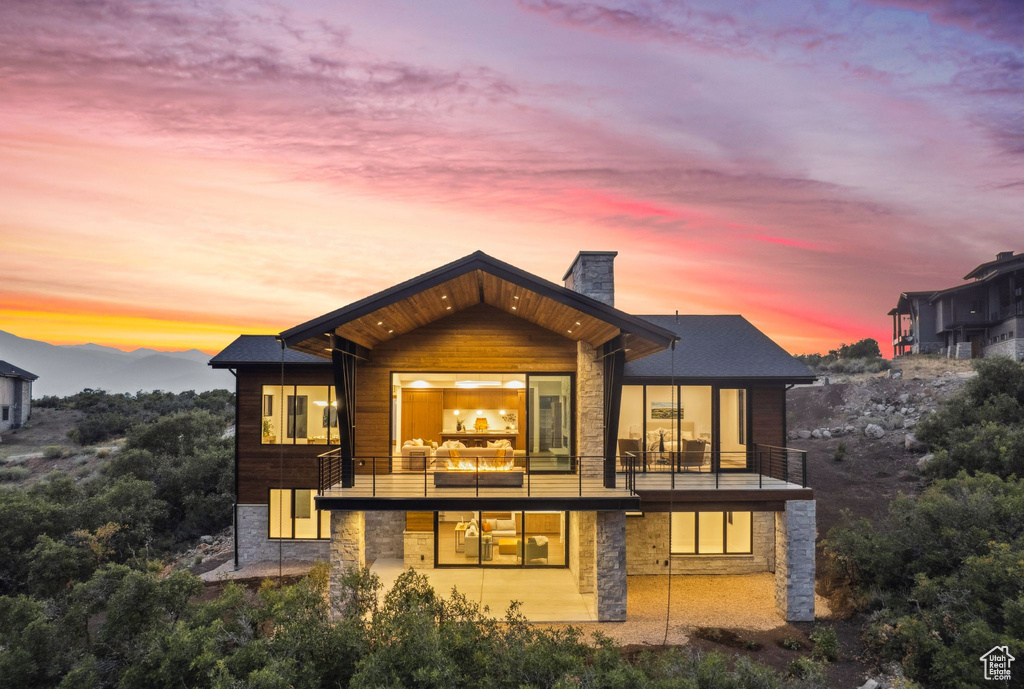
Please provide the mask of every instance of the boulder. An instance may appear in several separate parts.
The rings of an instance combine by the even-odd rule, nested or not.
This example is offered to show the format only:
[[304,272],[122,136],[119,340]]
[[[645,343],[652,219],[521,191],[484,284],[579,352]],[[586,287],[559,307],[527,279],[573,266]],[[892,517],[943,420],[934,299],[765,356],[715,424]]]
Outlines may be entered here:
[[787,438],[791,440],[797,439],[799,437],[796,431],[790,429],[787,433]]
[[805,429],[797,430],[797,434],[800,439],[808,439],[812,437],[811,431]]
[[928,453],[919,458],[916,465],[919,470],[924,470],[929,463],[934,459],[934,453]]
[[200,541],[203,544],[212,544],[213,542],[213,537],[209,535],[208,535],[201,536]]
[[926,449],[926,445],[915,437],[914,433],[907,433],[904,438],[904,443],[906,451],[918,452],[922,452]]
[[910,397],[909,393],[903,393],[898,396],[898,401],[902,404],[906,405],[910,401]]
[[843,428],[843,432],[846,433],[852,433],[856,430],[855,426],[851,425],[848,425]]
[[904,429],[913,428],[916,424],[916,420],[912,418],[905,418],[902,425]]
[[819,429],[815,429],[811,431],[811,437],[818,439],[822,438],[823,436],[822,431]]
[[877,681],[873,679],[869,679],[857,689],[880,689],[881,685]]
[[885,430],[881,426],[872,423],[867,425],[864,430],[864,435],[870,438],[878,439],[882,438],[885,434]]
[[888,369],[888,379],[902,379],[903,375],[902,371],[898,369]]

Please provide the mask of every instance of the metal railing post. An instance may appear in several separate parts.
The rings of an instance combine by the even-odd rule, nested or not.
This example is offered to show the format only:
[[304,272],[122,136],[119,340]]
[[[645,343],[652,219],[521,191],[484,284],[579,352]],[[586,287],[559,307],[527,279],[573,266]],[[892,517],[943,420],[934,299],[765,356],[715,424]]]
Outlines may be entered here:
[[721,452],[719,449],[718,453],[717,462],[713,462],[715,471],[715,486],[717,490],[719,487],[719,482],[721,470]]
[[[480,467],[480,458],[478,455],[476,458],[475,487],[476,497],[479,497],[479,489]],[[481,548],[482,546],[482,538],[481,540]]]
[[526,468],[527,484],[528,498],[531,494],[531,458],[528,453],[526,456]]
[[371,490],[371,495],[376,498],[376,457],[371,461],[373,462],[372,467]]
[[583,467],[582,456],[577,456],[574,461],[575,461],[577,471],[578,475],[579,487],[579,496],[582,497]]
[[763,488],[763,450],[757,450],[758,471],[759,481],[759,488]]
[[806,451],[802,451],[802,487],[807,488],[807,455]]

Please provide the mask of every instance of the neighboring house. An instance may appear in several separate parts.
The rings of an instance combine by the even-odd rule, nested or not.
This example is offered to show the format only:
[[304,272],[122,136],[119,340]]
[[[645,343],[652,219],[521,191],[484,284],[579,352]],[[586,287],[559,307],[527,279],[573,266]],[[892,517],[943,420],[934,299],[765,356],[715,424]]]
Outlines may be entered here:
[[0,360],[0,432],[22,427],[29,419],[31,414],[31,405],[32,383],[39,377],[5,361]]
[[592,597],[599,621],[625,619],[628,575],[775,572],[775,603],[786,620],[814,619],[815,501],[806,479],[806,453],[786,449],[786,386],[815,380],[811,372],[740,316],[635,316],[614,308],[613,252],[579,252],[560,286],[478,252],[274,336],[241,336],[210,362],[236,373],[236,563],[282,558],[330,560],[334,574],[369,561],[396,560],[417,568],[467,567],[568,568],[575,590]]
[[938,353],[951,358],[963,359],[999,355],[1009,356],[1019,361],[1024,359],[1024,256],[1006,251],[998,253],[995,260],[982,264],[963,277],[966,283],[938,291],[905,292],[900,295],[896,307],[888,312],[893,320],[893,341],[894,355],[899,356],[909,353]]

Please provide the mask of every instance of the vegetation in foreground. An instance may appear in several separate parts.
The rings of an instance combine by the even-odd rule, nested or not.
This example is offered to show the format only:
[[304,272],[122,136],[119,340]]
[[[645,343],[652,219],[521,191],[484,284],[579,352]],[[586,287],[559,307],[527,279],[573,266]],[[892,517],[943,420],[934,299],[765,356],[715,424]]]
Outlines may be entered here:
[[1024,480],[1024,365],[1007,359],[989,359],[976,362],[977,376],[916,427],[919,436],[935,454],[923,472],[930,484],[918,498],[900,497],[892,503],[887,516],[875,523],[860,519],[832,529],[825,540],[826,574],[831,585],[855,607],[869,614],[863,636],[879,660],[900,661],[907,675],[927,687],[964,689],[982,684],[979,656],[997,644],[1024,651]]
[[[58,599],[44,602],[25,596],[0,598],[0,685],[41,687],[209,688],[250,687],[261,689],[348,687],[478,687],[519,689],[523,687],[594,688],[790,689],[824,687],[820,666],[808,658],[794,667],[789,678],[741,658],[733,662],[721,653],[697,654],[684,651],[646,652],[627,662],[616,646],[598,634],[588,641],[577,628],[551,629],[533,626],[513,607],[501,621],[485,616],[477,605],[455,593],[447,600],[432,590],[425,576],[407,570],[386,595],[380,596],[380,582],[366,571],[349,573],[333,603],[327,602],[327,566],[320,566],[295,586],[276,588],[268,582],[256,593],[231,584],[212,602],[196,602],[202,586],[195,577],[180,571],[165,578],[120,565],[107,565]],[[332,609],[349,613],[331,616]]]
[[214,533],[230,525],[232,498],[232,440],[224,437],[225,419],[205,410],[176,411],[130,427],[122,451],[112,454],[97,477],[76,483],[69,475],[55,472],[30,487],[0,487],[0,594],[26,593],[46,598],[58,595],[90,577],[93,572],[109,563],[127,564],[137,568],[207,534]]

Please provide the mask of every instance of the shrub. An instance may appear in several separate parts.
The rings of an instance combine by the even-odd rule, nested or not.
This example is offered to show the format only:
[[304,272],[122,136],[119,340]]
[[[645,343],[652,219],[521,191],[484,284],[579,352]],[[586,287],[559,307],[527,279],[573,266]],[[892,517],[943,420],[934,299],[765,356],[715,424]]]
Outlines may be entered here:
[[787,637],[778,643],[784,649],[797,651],[802,649],[803,645],[800,641],[792,637]]
[[806,657],[799,657],[790,662],[787,668],[789,675],[795,678],[803,680],[807,682],[816,684],[824,682],[825,678],[821,665],[813,659]]
[[1024,597],[1020,586],[1024,573],[1024,480],[1003,480],[987,473],[973,476],[962,473],[955,478],[936,481],[915,500],[902,495],[891,503],[887,516],[873,523],[861,519],[832,528],[824,542],[826,579],[847,590],[854,605],[873,614],[865,635],[869,647],[882,659],[902,663],[909,677],[927,686],[972,686],[977,678],[977,649],[1008,643],[1016,648],[1024,644]]
[[31,473],[28,468],[19,466],[10,466],[6,467],[0,467],[0,482],[19,482],[29,477]]
[[840,441],[837,446],[832,456],[832,459],[837,462],[845,461],[847,457],[848,449],[847,445],[844,441]]
[[43,457],[50,460],[59,459],[67,456],[68,452],[65,448],[55,445],[45,446],[43,450]]
[[987,472],[1003,477],[1024,476],[1024,363],[1018,363],[1004,357],[975,360],[974,365],[977,374],[935,412],[924,417],[915,428],[915,435],[929,446],[935,457],[924,472],[930,478],[950,478],[962,470],[971,473]]
[[819,625],[810,633],[809,638],[814,643],[814,647],[812,651],[812,658],[818,661],[825,662],[834,662],[838,660],[840,653],[838,636],[834,627],[823,625]]

